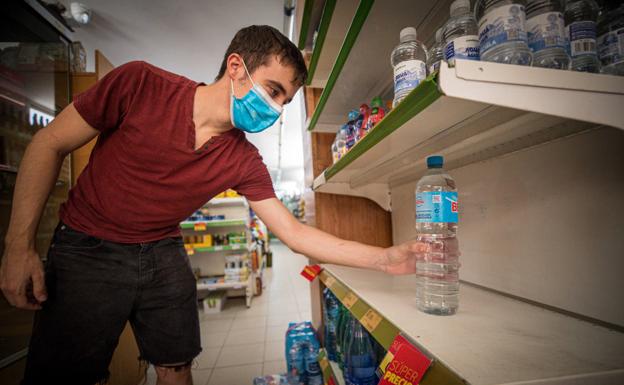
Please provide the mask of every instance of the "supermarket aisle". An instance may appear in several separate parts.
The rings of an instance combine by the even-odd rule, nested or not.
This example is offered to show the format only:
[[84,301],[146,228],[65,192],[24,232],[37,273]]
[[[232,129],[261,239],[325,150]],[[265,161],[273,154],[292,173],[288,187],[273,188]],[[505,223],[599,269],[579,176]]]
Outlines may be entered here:
[[[205,315],[200,313],[200,322],[203,350],[193,365],[193,377],[195,385],[251,385],[253,377],[265,374],[281,373],[285,371],[284,349],[284,334],[290,321],[310,320],[310,308],[309,285],[299,274],[307,262],[306,258],[293,252],[281,243],[272,243],[273,257],[273,268],[265,271],[265,288],[262,295],[254,298],[251,308],[247,309],[242,298],[229,299],[223,311],[217,315]],[[152,385],[156,383],[155,371],[150,367],[148,374],[147,384]]]

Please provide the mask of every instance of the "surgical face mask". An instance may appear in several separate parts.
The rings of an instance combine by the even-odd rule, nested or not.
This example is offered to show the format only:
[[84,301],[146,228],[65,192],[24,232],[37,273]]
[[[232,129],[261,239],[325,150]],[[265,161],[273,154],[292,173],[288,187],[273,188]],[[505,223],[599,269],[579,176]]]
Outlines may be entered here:
[[239,99],[234,96],[234,91],[233,82],[231,79],[231,96],[230,115],[233,126],[246,132],[253,133],[257,133],[265,130],[274,124],[279,117],[282,111],[282,107],[276,103],[266,92],[262,87],[254,83],[243,61],[243,65],[246,73],[253,85],[251,89],[246,95]]

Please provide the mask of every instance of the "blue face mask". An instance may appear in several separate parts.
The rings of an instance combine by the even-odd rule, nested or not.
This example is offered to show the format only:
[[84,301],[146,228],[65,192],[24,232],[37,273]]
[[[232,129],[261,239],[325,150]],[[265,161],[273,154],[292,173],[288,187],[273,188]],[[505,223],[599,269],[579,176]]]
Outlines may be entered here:
[[281,114],[283,108],[276,103],[266,92],[262,87],[254,83],[250,76],[243,61],[243,65],[247,74],[253,85],[251,89],[246,95],[239,99],[234,96],[233,83],[231,79],[231,104],[230,113],[233,126],[246,132],[253,133],[257,133],[265,130],[274,124]]

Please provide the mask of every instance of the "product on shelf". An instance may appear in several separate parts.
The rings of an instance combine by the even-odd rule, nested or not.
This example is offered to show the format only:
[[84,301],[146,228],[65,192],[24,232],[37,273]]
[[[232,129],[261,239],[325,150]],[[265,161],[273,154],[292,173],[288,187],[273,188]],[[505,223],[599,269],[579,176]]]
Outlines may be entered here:
[[526,8],[528,43],[533,55],[533,66],[540,67],[558,69],[569,69],[570,59],[566,47],[566,42],[564,21],[563,14],[563,3],[559,0],[529,0]]
[[599,10],[597,3],[593,0],[568,0],[565,5],[564,14],[565,28],[569,43],[571,62],[570,69],[576,71],[596,73],[600,71],[600,62],[598,56],[596,42],[596,23],[598,18]]
[[426,313],[438,315],[451,315],[456,313],[459,303],[459,258],[458,241],[456,237],[458,218],[458,202],[456,186],[454,180],[443,170],[443,156],[429,156],[427,160],[428,172],[417,182],[415,194],[417,240],[428,243],[430,247],[430,251],[426,253],[416,261],[416,274],[417,278],[416,301],[418,309]]
[[290,323],[286,333],[285,350],[289,381],[293,384],[304,385],[318,385],[323,384],[322,376],[317,358],[320,345],[310,322],[303,322],[301,323]]
[[323,311],[324,329],[324,341],[327,352],[328,359],[334,361],[338,361],[336,348],[337,334],[337,325],[340,309],[340,302],[329,289],[326,288],[323,293],[324,303]]
[[435,43],[428,52],[427,69],[429,74],[439,70],[440,63],[444,58],[444,44],[442,34],[442,28],[440,28],[436,31],[435,38]]
[[379,97],[374,97],[371,103],[370,113],[366,122],[366,133],[370,132],[374,127],[378,123],[383,119],[385,115],[385,111],[383,107],[383,100]]
[[345,350],[346,355],[343,374],[347,385],[376,385],[379,381],[376,371],[378,360],[376,356],[375,349],[370,335],[360,322],[356,319],[351,317],[347,331],[348,339]]
[[445,58],[449,65],[454,65],[455,59],[474,60],[479,60],[479,46],[478,29],[476,21],[473,14],[470,9],[470,0],[455,0],[450,6],[450,18],[443,28],[443,39],[446,43],[445,48]]
[[400,31],[400,44],[392,50],[391,58],[391,62],[394,72],[394,99],[393,106],[395,106],[427,77],[427,70],[426,65],[427,57],[426,48],[423,43],[417,40],[416,28],[408,27]]
[[224,278],[225,282],[245,282],[249,277],[249,270],[247,266],[247,260],[246,256],[240,255],[232,255],[226,256],[225,271],[224,269],[225,276]]
[[360,115],[358,110],[353,109],[349,112],[348,117],[348,121],[346,125],[346,141],[345,145],[347,151],[354,147],[357,141],[357,137],[359,129],[359,126],[361,123],[359,119],[359,115]]
[[255,377],[253,381],[253,385],[293,385],[288,381],[288,377],[286,375],[276,374],[271,375],[267,375],[260,377]]
[[485,61],[521,65],[531,65],[532,56],[528,44],[525,21],[525,0],[478,0],[475,4],[475,14],[478,21],[480,48],[480,60]]
[[367,123],[371,112],[371,108],[365,103],[360,106],[358,118],[357,117],[355,127],[357,130],[357,134],[356,141],[360,140],[366,135],[367,131]]
[[607,2],[607,3],[600,16],[597,26],[598,39],[597,41],[599,58],[601,62],[601,73],[624,76],[624,2],[620,1]]

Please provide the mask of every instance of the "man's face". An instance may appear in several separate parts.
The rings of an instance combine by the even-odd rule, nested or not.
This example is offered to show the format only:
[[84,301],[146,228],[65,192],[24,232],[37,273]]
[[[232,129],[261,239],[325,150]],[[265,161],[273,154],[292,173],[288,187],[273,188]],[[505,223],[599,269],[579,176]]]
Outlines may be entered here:
[[[294,69],[292,66],[281,64],[276,55],[268,61],[266,65],[262,65],[255,69],[251,74],[253,81],[260,86],[262,86],[269,96],[277,103],[282,106],[290,102],[299,88],[300,87],[292,83],[292,79],[294,79]],[[246,76],[243,69],[243,76]],[[249,89],[252,87],[249,84]]]

